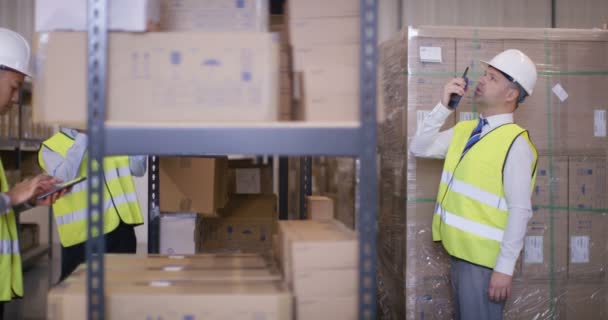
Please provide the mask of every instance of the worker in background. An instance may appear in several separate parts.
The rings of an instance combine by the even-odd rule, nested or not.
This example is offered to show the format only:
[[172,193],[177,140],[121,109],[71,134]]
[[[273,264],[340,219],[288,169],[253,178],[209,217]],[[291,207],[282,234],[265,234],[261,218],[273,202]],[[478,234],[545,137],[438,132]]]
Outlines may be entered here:
[[424,119],[411,143],[410,152],[417,157],[445,159],[433,220],[433,241],[440,241],[451,257],[451,277],[455,306],[456,319],[470,320],[481,319],[486,320],[501,319],[505,302],[511,295],[513,269],[522,247],[528,221],[531,217],[531,194],[535,180],[537,153],[526,130],[513,123],[513,113],[528,95],[532,94],[537,78],[536,66],[522,51],[511,49],[500,53],[489,62],[482,62],[486,68],[475,89],[474,98],[481,113],[479,119],[460,122],[451,129],[440,132],[440,128],[455,109],[448,106],[455,95],[463,97],[468,90],[468,78],[455,78],[445,85],[442,100]]
[[[37,200],[37,196],[53,189],[58,180],[47,175],[39,175],[19,183],[9,190],[2,162],[0,161],[0,308],[0,319],[3,319],[4,309],[5,304],[14,298],[21,298],[23,294],[22,270],[18,236],[18,227],[16,223],[16,214],[38,205],[49,206],[66,191],[56,193],[41,200]],[[0,115],[5,115],[13,106],[17,105],[21,87],[25,79],[29,74],[28,70],[30,57],[30,48],[28,43],[21,35],[8,29],[0,28]]]
[[[105,158],[103,164],[104,178],[102,182],[105,186],[103,198],[104,204],[103,230],[105,239],[107,253],[136,253],[137,242],[134,227],[143,223],[143,218],[137,197],[133,176],[143,176],[147,168],[147,156],[111,156]],[[83,182],[74,186],[72,191],[53,205],[53,211],[62,247],[61,281],[70,275],[80,264],[85,262],[85,243],[87,239],[87,183]],[[63,128],[60,132],[43,142],[39,154],[39,165],[51,176],[67,181],[87,175],[87,135],[74,129]]]

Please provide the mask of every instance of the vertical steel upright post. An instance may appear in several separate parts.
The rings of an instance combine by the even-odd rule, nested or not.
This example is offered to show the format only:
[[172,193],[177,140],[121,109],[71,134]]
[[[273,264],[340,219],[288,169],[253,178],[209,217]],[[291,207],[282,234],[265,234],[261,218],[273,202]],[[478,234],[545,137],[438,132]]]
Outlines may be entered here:
[[88,137],[88,178],[87,182],[88,190],[87,237],[86,247],[87,269],[87,319],[92,320],[98,320],[105,319],[104,274],[104,258],[105,246],[103,228],[103,213],[104,205],[103,192],[104,188],[103,171],[103,160],[105,153],[106,86],[107,76],[107,43],[108,39],[107,26],[107,0],[88,0],[88,8],[87,67]]
[[361,148],[357,165],[357,175],[356,220],[359,242],[359,319],[376,319],[376,312],[377,282],[376,278],[377,262],[377,226],[378,194],[376,146],[377,142],[377,108],[376,104],[377,86],[377,0],[360,0],[360,58],[360,108],[361,130]]

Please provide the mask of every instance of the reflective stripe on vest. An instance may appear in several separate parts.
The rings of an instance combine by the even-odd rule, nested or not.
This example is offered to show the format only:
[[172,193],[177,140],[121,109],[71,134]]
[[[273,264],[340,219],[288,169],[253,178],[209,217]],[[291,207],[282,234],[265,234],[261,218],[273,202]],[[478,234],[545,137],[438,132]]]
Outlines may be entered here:
[[513,142],[519,137],[525,138],[534,154],[532,186],[535,180],[536,150],[530,141],[526,131],[515,124],[508,124],[494,129],[485,135],[461,157],[464,148],[477,122],[477,120],[460,122],[453,129],[454,134],[447,153],[438,193],[437,203],[433,217],[433,240],[442,242],[443,246],[450,255],[489,268],[494,268],[508,219],[508,204],[504,194],[503,175],[504,164]]
[[[105,200],[104,207],[104,212],[113,208],[114,204],[117,207],[121,205],[126,204],[132,202],[138,203],[138,201],[136,193],[130,193],[128,194],[123,194],[112,199]],[[87,219],[87,209],[80,210],[60,216],[57,216],[55,220],[58,226],[61,226],[69,223],[76,222],[82,220]]]
[[4,239],[5,240],[0,240],[0,254],[18,254],[20,253],[19,242],[20,241],[16,240]]
[[[106,170],[104,174],[105,178],[108,183],[115,179],[116,179],[120,177],[127,177],[131,175],[130,168],[129,166],[125,166],[114,169]],[[71,194],[87,190],[87,185],[86,181],[81,182],[83,183],[79,183],[74,186],[70,192]]]

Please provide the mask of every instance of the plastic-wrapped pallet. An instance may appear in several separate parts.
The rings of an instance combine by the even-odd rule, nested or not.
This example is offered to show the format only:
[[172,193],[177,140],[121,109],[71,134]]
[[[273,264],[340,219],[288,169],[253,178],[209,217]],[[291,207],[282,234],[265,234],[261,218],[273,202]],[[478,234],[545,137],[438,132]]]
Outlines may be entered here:
[[[472,28],[458,27],[422,27],[405,30],[395,38],[381,45],[381,66],[385,74],[383,88],[387,121],[380,129],[381,197],[379,252],[379,270],[385,292],[380,302],[390,304],[380,310],[400,309],[399,302],[393,298],[399,289],[389,287],[403,274],[405,281],[405,309],[407,319],[452,319],[452,309],[449,258],[440,244],[432,242],[431,225],[443,161],[413,158],[404,146],[414,136],[421,120],[439,101],[445,83],[469,67],[470,88],[474,88],[483,70],[478,60],[485,60],[508,48],[517,48],[528,54],[537,65],[539,78],[533,95],[526,100],[515,113],[516,122],[529,130],[531,138],[539,152],[537,183],[532,195],[533,216],[528,225],[524,248],[514,276],[513,294],[505,309],[505,319],[598,319],[606,317],[606,228],[608,223],[606,197],[607,182],[606,175],[606,115],[608,91],[600,88],[608,76],[608,32],[585,30]],[[460,121],[477,117],[478,108],[472,96],[474,90],[469,90],[455,114],[446,123],[444,130]],[[405,239],[406,263],[397,259],[393,239]],[[388,193],[407,200],[405,218],[399,211],[399,203],[391,203]],[[405,221],[405,236],[390,228],[394,221]],[[407,171],[403,174],[398,168],[399,161],[407,161]],[[398,126],[399,113],[403,113],[406,125]],[[398,192],[399,182],[406,186],[405,193]],[[400,159],[397,148],[402,148],[403,154]],[[390,313],[387,318],[399,316]]]

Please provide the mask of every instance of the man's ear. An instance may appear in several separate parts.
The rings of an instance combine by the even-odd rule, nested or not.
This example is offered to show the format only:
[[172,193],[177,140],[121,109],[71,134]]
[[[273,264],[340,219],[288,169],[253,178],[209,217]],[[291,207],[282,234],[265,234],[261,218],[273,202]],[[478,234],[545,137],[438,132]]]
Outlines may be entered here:
[[512,102],[517,103],[517,102],[519,98],[519,89],[510,87],[507,90],[506,99],[508,102]]

